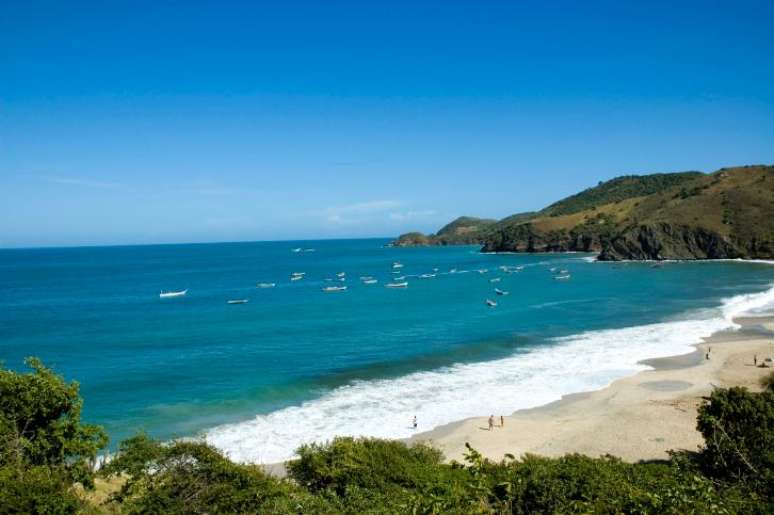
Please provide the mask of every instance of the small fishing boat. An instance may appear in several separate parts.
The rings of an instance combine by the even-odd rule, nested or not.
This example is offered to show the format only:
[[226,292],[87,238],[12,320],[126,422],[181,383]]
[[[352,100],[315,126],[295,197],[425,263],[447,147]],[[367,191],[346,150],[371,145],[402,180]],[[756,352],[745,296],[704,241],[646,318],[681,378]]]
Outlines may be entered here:
[[501,278],[497,277],[489,280],[490,283],[496,283],[501,281]]
[[387,288],[407,288],[408,286],[408,282],[400,282],[398,283],[389,283],[384,286]]
[[337,277],[341,278],[346,276],[346,273],[345,272],[341,272],[336,274],[337,276]]
[[304,251],[303,252],[307,253],[311,252],[315,252],[317,250],[313,248],[306,248],[302,250]]
[[249,299],[234,299],[230,300],[227,300],[227,304],[233,305],[240,304],[245,304],[249,302]]
[[557,267],[553,267],[548,270],[551,272],[555,272],[559,269]]
[[436,277],[436,274],[432,273],[427,273],[419,276],[420,278],[427,279]]
[[160,298],[168,298],[179,297],[183,296],[187,294],[188,289],[184,289],[186,290],[178,291],[172,291],[164,292],[166,291],[161,291],[159,295]]
[[401,276],[392,278],[397,282],[404,281],[406,277],[407,276],[403,275]]
[[294,253],[298,253],[302,252],[302,248],[294,248],[290,250]]
[[486,299],[485,304],[491,307],[497,307],[497,302],[489,299]]
[[360,276],[360,280],[363,281],[373,279],[373,276]]
[[507,291],[501,290],[497,288],[494,289],[496,290],[494,290],[497,295],[504,296],[509,295],[509,292]]
[[566,275],[562,275],[556,276],[553,278],[556,280],[568,280],[572,277],[571,276],[570,274],[564,274]]
[[404,266],[402,263],[398,262],[393,262],[392,267],[394,269],[404,268],[402,267]]
[[566,269],[561,269],[560,271],[559,269],[559,274],[563,275],[568,274],[569,274],[569,271]]
[[488,269],[481,269],[477,270],[479,272],[477,273],[483,274],[488,273]]
[[297,281],[302,279],[305,277],[302,275],[291,275],[290,280],[293,281]]
[[433,272],[437,273],[439,270],[439,268],[435,267],[437,268],[433,268]]
[[341,282],[346,282],[346,277],[338,277],[337,280]]
[[276,287],[274,286],[277,284],[273,283],[258,283],[257,286],[257,288],[263,289]]
[[347,286],[331,286],[322,288],[323,293],[324,292],[336,292],[345,291],[347,290]]
[[524,270],[524,266],[516,266],[515,269],[516,271],[520,271]]
[[379,281],[376,279],[370,278],[372,279],[367,279],[363,280],[363,284],[368,284],[366,285],[375,284]]
[[457,272],[457,268],[453,268],[451,269],[450,269],[449,273],[452,274],[458,273]]

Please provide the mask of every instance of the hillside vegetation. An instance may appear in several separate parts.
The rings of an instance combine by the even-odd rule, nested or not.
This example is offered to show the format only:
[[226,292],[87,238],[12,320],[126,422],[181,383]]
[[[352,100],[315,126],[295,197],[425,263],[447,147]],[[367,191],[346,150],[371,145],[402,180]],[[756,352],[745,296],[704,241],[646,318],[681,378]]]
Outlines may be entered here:
[[428,236],[418,232],[405,233],[392,243],[396,246],[448,245],[464,245],[481,243],[483,234],[498,222],[492,219],[485,219],[466,216],[461,216],[443,227],[436,233]]
[[[82,424],[78,417],[82,403],[76,383],[68,383],[34,360],[32,373],[22,373],[0,369],[0,513],[208,514],[223,513],[275,514],[388,514],[665,513],[771,514],[774,509],[774,381],[770,377],[759,394],[742,388],[716,389],[701,405],[696,423],[706,442],[698,452],[673,452],[669,460],[630,464],[611,456],[595,458],[575,454],[557,458],[506,455],[500,463],[485,459],[470,446],[464,463],[446,463],[440,452],[430,447],[376,439],[337,438],[330,442],[303,446],[298,451],[298,459],[288,464],[289,477],[282,479],[268,475],[259,465],[234,463],[216,449],[197,441],[160,442],[141,434],[122,442],[115,457],[97,473],[86,465],[106,443],[102,429]],[[96,481],[101,495],[92,489]]]
[[[633,175],[616,178],[559,201],[536,213],[519,214],[485,226],[471,234],[485,251],[547,252],[568,251],[598,252],[602,260],[639,259],[671,259],[774,258],[774,167],[760,165],[722,169],[712,174],[689,172],[637,176]],[[430,238],[421,244],[435,244]]]

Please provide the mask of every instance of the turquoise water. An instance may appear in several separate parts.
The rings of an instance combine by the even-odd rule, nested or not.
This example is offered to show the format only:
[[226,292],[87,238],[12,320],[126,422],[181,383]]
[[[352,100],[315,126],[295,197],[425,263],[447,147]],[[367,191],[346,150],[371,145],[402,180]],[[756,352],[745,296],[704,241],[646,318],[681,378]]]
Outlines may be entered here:
[[[386,240],[319,241],[0,250],[0,358],[10,367],[21,368],[24,356],[36,355],[67,377],[81,382],[87,420],[105,425],[114,443],[140,429],[162,438],[203,434],[237,459],[267,462],[289,456],[297,443],[340,433],[406,437],[410,417],[418,413],[421,430],[465,416],[504,412],[552,400],[563,393],[600,386],[641,368],[639,358],[678,353],[708,331],[730,327],[730,315],[770,303],[774,267],[763,263],[668,263],[656,269],[647,263],[594,263],[586,255],[483,255],[475,247],[385,248]],[[402,261],[409,286],[405,291],[384,288],[394,261]],[[346,272],[348,290],[337,294],[320,291],[337,272]],[[185,298],[159,299],[159,290],[189,289]],[[554,281],[550,267],[568,269],[571,280]],[[523,266],[524,270],[506,275],[498,266]],[[380,284],[363,285],[359,276],[375,276]],[[291,272],[306,272],[304,280],[289,282]],[[276,288],[256,289],[256,282],[276,282]],[[248,304],[227,305],[227,299],[248,298]],[[421,279],[414,276],[434,271],[440,270],[435,278]],[[291,252],[294,247],[314,248],[316,252]],[[494,287],[509,291],[508,296],[496,296]],[[498,301],[498,307],[485,306],[486,298]]]

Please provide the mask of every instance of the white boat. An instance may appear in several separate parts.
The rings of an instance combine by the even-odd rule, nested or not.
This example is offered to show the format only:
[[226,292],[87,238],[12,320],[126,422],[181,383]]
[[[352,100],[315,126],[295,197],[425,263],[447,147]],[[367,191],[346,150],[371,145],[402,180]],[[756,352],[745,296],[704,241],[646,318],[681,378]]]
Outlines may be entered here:
[[323,293],[324,292],[336,292],[345,291],[347,290],[347,286],[331,286],[322,288]]
[[392,265],[393,270],[394,269],[398,269],[403,267],[404,266],[402,263],[398,262],[394,262]]
[[398,283],[389,283],[384,286],[387,288],[407,288],[408,286],[408,282],[400,282]]
[[346,282],[346,277],[338,277],[337,280],[341,282]]
[[179,297],[183,296],[187,294],[188,289],[184,289],[186,290],[178,291],[168,291],[170,292],[161,291],[159,295],[160,298],[168,298]]
[[488,281],[491,283],[496,283],[501,281],[501,278],[497,277],[498,278],[493,278]]
[[437,268],[433,268],[433,272],[437,273],[439,270],[439,268],[435,267]]
[[457,273],[457,269],[455,268],[451,268],[453,269],[450,269],[449,273],[452,274],[453,274]]
[[569,271],[566,269],[561,269],[560,271],[559,269],[559,274],[565,275],[569,274]]
[[395,280],[393,281],[399,282],[404,281],[406,276],[404,275],[402,276],[392,278]]
[[507,291],[501,290],[497,288],[494,289],[496,290],[494,290],[497,295],[504,296],[509,295],[509,292]]
[[271,288],[275,287],[275,283],[258,283],[257,286],[257,288],[265,289],[266,288]]
[[516,266],[515,269],[516,271],[520,271],[524,270],[524,266]]
[[302,248],[294,248],[290,250],[294,253],[300,253],[302,250]]
[[245,304],[249,302],[249,299],[234,299],[232,300],[227,300],[227,304],[232,304],[230,305],[239,304]]
[[479,274],[484,274],[488,272],[488,269],[481,269],[477,270]]
[[553,267],[548,270],[551,272],[555,272],[559,269],[557,267]]
[[436,274],[432,273],[427,273],[419,276],[420,278],[427,279],[436,277]]
[[570,274],[564,274],[566,275],[562,275],[556,276],[553,278],[556,280],[568,280],[572,277],[571,276]]
[[341,278],[346,276],[346,273],[345,272],[341,272],[336,274],[337,276],[337,277]]
[[497,302],[489,299],[486,299],[485,304],[491,307],[495,307],[498,305]]
[[304,251],[303,252],[307,253],[311,252],[315,252],[317,250],[313,248],[306,248],[302,250]]
[[366,285],[375,284],[379,281],[376,279],[365,279],[364,281],[363,279],[363,284],[368,284]]
[[297,281],[302,279],[305,277],[302,275],[291,275],[290,280],[293,281]]
[[364,281],[368,280],[373,279],[373,276],[360,276],[360,280]]

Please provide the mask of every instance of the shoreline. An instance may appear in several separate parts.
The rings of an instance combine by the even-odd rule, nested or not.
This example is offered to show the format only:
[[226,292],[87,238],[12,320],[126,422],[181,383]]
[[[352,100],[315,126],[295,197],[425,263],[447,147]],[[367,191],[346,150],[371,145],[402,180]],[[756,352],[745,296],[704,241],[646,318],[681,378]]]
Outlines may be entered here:
[[[774,354],[774,312],[762,316],[733,318],[739,329],[716,332],[695,346],[695,351],[686,354],[648,359],[639,362],[652,368],[614,381],[602,389],[568,394],[548,404],[504,414],[504,428],[499,427],[501,414],[497,413],[494,430],[488,430],[488,415],[458,420],[415,435],[402,441],[427,443],[441,450],[448,460],[462,461],[468,443],[486,457],[498,461],[508,452],[518,457],[527,453],[551,456],[578,453],[593,456],[611,454],[628,461],[665,459],[669,449],[696,450],[703,440],[695,428],[697,410],[703,396],[708,395],[714,387],[743,386],[757,390],[759,379],[774,369],[752,367],[753,355],[757,354],[759,361]],[[706,360],[705,355],[711,347],[710,359]]]

